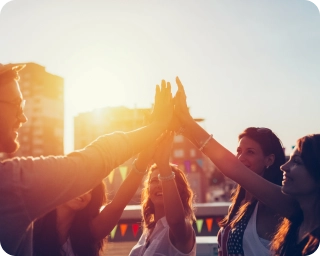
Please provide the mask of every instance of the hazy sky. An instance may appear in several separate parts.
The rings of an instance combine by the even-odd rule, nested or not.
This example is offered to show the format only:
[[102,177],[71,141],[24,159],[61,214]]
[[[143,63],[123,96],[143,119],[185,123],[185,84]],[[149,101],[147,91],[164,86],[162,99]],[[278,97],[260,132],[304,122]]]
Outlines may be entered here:
[[174,78],[177,74],[185,86],[191,113],[195,117],[205,118],[204,126],[216,139],[230,150],[235,153],[238,134],[248,126],[270,127],[281,139],[289,154],[296,140],[303,135],[320,132],[320,12],[313,3],[303,0],[209,0],[188,1],[186,0],[164,1],[68,0],[13,0],[4,7],[0,15],[0,62],[36,62],[46,67],[47,71],[65,78],[66,133],[65,144],[66,153],[73,149],[73,116],[81,112],[104,106],[150,107],[153,101],[155,86],[162,78],[172,81],[175,94]]

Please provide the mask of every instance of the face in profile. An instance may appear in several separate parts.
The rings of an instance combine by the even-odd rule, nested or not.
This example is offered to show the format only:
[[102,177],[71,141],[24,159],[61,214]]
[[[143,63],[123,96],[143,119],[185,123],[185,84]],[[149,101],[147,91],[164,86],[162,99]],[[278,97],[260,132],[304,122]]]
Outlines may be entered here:
[[90,191],[84,194],[69,201],[63,205],[62,206],[62,207],[66,207],[74,211],[78,211],[83,209],[88,205],[91,200],[92,196],[92,190],[90,190]]
[[310,174],[305,166],[301,157],[301,154],[296,147],[293,151],[288,162],[281,166],[281,170],[283,171],[282,191],[286,194],[291,195],[295,197],[301,197],[311,195],[318,192],[320,185],[316,183],[316,182]]
[[22,109],[21,110],[22,95],[18,84],[16,81],[12,81],[0,86],[0,135],[0,151],[8,153],[12,153],[16,151],[19,147],[18,138],[18,131],[22,124],[27,121]]
[[245,136],[239,140],[236,157],[247,167],[254,172],[260,175],[262,175],[265,170],[266,166],[272,165],[270,163],[270,159],[264,155],[264,154],[260,145],[255,141]]

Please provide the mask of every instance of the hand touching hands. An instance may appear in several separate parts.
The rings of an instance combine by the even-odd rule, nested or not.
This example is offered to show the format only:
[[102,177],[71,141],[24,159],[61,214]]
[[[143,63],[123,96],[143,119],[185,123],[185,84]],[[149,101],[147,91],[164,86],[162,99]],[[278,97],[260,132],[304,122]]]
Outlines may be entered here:
[[186,99],[187,98],[185,93],[184,88],[179,78],[177,76],[176,79],[176,83],[178,87],[178,89],[174,98],[174,117],[178,119],[180,121],[180,125],[184,126],[185,125],[190,121],[192,120],[193,122],[193,119],[189,112],[187,104]]
[[169,124],[172,118],[173,114],[173,100],[171,90],[171,85],[170,83],[165,81],[166,80],[162,80],[161,84],[161,88],[158,84],[156,87],[155,103],[154,106],[153,111],[151,116],[152,120],[159,123],[159,125],[163,125],[166,128]]

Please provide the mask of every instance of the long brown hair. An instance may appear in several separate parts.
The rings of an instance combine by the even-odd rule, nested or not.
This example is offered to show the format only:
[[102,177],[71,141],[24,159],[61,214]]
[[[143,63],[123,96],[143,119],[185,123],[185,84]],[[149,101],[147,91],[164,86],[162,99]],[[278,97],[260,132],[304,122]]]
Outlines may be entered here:
[[[239,142],[243,137],[247,137],[253,140],[259,144],[265,156],[272,154],[275,156],[274,162],[270,167],[269,165],[268,171],[265,171],[262,176],[267,180],[277,185],[281,185],[283,175],[280,169],[280,166],[285,163],[285,156],[281,141],[271,130],[267,128],[263,128],[249,127],[242,132],[238,137]],[[236,188],[232,194],[231,200],[231,204],[227,216],[219,222],[219,227],[224,227],[230,224],[232,228],[236,225],[245,214],[250,214],[252,213],[257,202],[258,201],[254,198],[249,202],[240,207],[242,201],[245,197],[246,190],[239,185],[238,184]],[[233,218],[237,215],[237,218]]]
[[[184,172],[180,170],[177,166],[171,165],[172,170],[175,174],[175,179],[180,196],[184,209],[186,219],[190,220],[191,223],[196,220],[193,207],[194,199],[194,195]],[[149,185],[150,177],[153,171],[157,169],[156,164],[153,164],[148,171],[147,177],[145,180],[141,195],[142,215],[142,220],[143,230],[145,231],[152,228],[156,224],[154,220],[154,216],[155,212],[154,206],[150,198],[149,189]]]
[[[103,249],[105,243],[105,239],[99,240],[97,241],[92,234],[90,228],[90,223],[99,213],[101,208],[106,202],[106,191],[105,184],[102,182],[92,190],[91,194],[92,196],[90,201],[84,209],[77,211],[69,232],[69,235],[73,251],[76,256],[98,256]],[[63,256],[65,255],[62,250],[62,246],[59,242],[59,235],[57,229],[57,218],[56,209],[53,210],[35,222],[34,229],[34,256]]]
[[[318,245],[320,234],[316,234],[311,233],[307,242],[302,251],[296,252],[297,240],[299,228],[303,221],[303,213],[300,207],[297,207],[297,211],[288,219],[284,219],[279,228],[277,233],[274,237],[272,244],[272,249],[276,254],[281,256],[288,255],[305,255],[314,251]],[[297,149],[301,154],[301,158],[304,165],[309,173],[319,185],[320,183],[320,134],[314,134],[312,135],[308,135],[299,139],[297,142]],[[319,199],[317,203],[318,213],[320,210],[320,187],[319,189]],[[320,233],[320,227],[316,230]],[[318,237],[316,239],[315,235]]]

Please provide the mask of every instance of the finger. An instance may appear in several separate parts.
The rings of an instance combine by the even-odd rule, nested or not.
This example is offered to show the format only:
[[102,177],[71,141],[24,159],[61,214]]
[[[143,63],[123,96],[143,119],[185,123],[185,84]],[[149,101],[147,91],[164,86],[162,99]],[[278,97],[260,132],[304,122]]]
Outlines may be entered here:
[[170,82],[167,82],[167,92],[166,96],[169,97],[167,98],[171,100],[172,98],[171,87],[172,89],[171,84]]
[[168,93],[171,93],[171,83],[169,82],[167,82],[167,89]]
[[156,87],[155,102],[155,104],[158,102],[160,97],[161,97],[161,92],[160,87],[157,83]]
[[178,90],[184,92],[184,88],[178,76],[176,78],[176,83],[178,87]]
[[164,80],[162,80],[161,83],[161,92],[165,92],[166,85],[166,81]]

